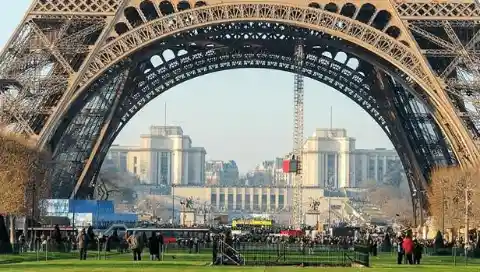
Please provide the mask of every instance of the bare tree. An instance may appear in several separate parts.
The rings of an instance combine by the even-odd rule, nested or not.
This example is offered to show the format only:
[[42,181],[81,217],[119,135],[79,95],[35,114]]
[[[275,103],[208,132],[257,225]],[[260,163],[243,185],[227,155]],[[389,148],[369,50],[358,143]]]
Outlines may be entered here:
[[[50,193],[50,186],[46,177],[48,169],[51,164],[51,157],[49,153],[36,148],[34,144],[27,139],[20,135],[8,134],[4,133],[0,135],[0,188],[0,212],[7,214],[10,218],[11,235],[10,240],[14,243],[14,220],[15,216],[38,216],[41,210],[40,201],[49,197]],[[0,224],[4,223],[4,218],[0,217]]]
[[414,227],[413,215],[412,202],[411,197],[403,197],[401,198],[392,198],[387,201],[384,206],[380,207],[383,213],[390,218],[395,218],[395,221],[400,224],[407,227]]
[[397,222],[407,226],[411,226],[413,217],[412,202],[411,196],[407,187],[403,183],[397,185],[383,184],[377,185],[368,189],[367,190],[367,200],[374,205],[380,209],[385,216],[392,219],[396,219]]
[[443,167],[432,170],[431,183],[428,191],[429,207],[429,212],[434,218],[435,226],[444,232],[445,228],[458,228],[461,224],[461,217],[459,217],[459,212],[461,209],[461,203],[457,200],[458,193],[456,184],[458,171],[452,167]]
[[135,191],[133,188],[137,180],[133,175],[124,172],[120,172],[114,168],[111,167],[107,168],[102,168],[98,179],[95,192],[96,198],[113,200],[120,203],[126,201],[130,203],[135,201],[136,195]]
[[138,213],[164,219],[171,217],[171,211],[168,210],[172,206],[171,199],[172,198],[165,196],[153,195],[149,195],[137,200],[137,204],[136,205]]
[[370,189],[368,193],[368,198],[371,203],[380,207],[384,206],[392,197],[393,193],[392,189],[388,186],[378,186],[380,187],[375,187]]
[[479,190],[480,176],[480,170],[476,167],[445,167],[436,169],[432,172],[430,189],[428,193],[430,206],[429,210],[434,219],[436,225],[439,229],[452,228],[457,230],[468,225],[476,225],[480,223],[480,194]]

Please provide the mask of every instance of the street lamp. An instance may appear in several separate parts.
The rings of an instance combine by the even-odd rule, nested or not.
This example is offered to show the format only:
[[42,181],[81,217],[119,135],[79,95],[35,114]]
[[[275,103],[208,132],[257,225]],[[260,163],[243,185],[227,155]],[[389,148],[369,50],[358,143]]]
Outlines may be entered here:
[[[32,196],[31,211],[31,215],[30,224],[31,230],[30,237],[25,237],[28,239],[30,239],[31,243],[31,245],[34,245],[35,240],[34,229],[35,208],[36,196],[36,184],[34,181],[31,188],[32,192]],[[27,220],[27,217],[25,217],[25,220]],[[34,246],[33,249],[35,249]],[[27,223],[28,225],[28,220]]]
[[172,224],[174,224],[175,220],[175,203],[174,205],[175,199],[175,190],[176,184],[172,184],[171,187],[172,185]]
[[[418,203],[418,211],[420,223],[421,224],[419,225],[423,227],[424,222],[423,221],[423,202],[424,194],[427,192],[424,190],[417,191],[415,188],[412,195],[414,200],[417,202],[412,204],[417,205]],[[416,213],[414,216],[416,221]],[[418,222],[414,222],[416,223]]]
[[327,187],[328,197],[328,225],[330,229],[331,226],[331,194],[330,190],[332,189],[328,188]]
[[471,191],[472,193],[472,188],[467,185],[468,186],[464,189],[465,199],[465,231],[464,235],[465,247],[464,245],[465,250],[464,255],[465,253],[465,262],[467,262],[467,257],[470,244],[469,229],[469,213],[471,204],[470,195]]
[[446,189],[443,189],[442,192],[442,234],[443,238],[445,234],[445,194],[444,190]]
[[326,187],[327,191],[328,203],[328,226],[330,229],[331,225],[331,190],[332,190],[334,186],[333,182],[334,176],[332,176],[334,175],[330,176],[327,182],[327,186]]
[[202,224],[207,225],[208,225],[207,222],[207,212],[208,214],[207,206],[207,202],[205,202],[203,207],[203,211],[204,223]]

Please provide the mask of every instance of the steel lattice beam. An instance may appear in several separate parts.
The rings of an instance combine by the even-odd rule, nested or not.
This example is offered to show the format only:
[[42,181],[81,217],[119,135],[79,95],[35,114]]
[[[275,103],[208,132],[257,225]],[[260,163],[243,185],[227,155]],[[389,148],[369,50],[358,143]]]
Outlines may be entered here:
[[[476,47],[480,34],[465,35],[480,22],[480,9],[470,1],[373,1],[373,13],[364,2],[353,1],[355,11],[348,13],[346,4],[322,0],[315,7],[293,1],[289,3],[247,2],[236,0],[225,3],[209,0],[201,7],[192,7],[181,12],[174,8],[179,3],[157,0],[146,2],[127,0],[41,0],[34,2],[0,56],[0,77],[5,82],[18,82],[18,84],[6,84],[0,95],[0,119],[8,124],[11,130],[37,138],[39,147],[50,146],[57,157],[71,165],[57,170],[62,182],[82,176],[85,184],[96,177],[96,170],[103,159],[94,160],[92,154],[106,152],[110,139],[149,99],[179,83],[197,76],[222,69],[221,64],[233,67],[266,67],[283,70],[293,70],[285,66],[292,65],[292,35],[285,35],[287,30],[294,30],[296,37],[314,37],[315,42],[304,45],[310,50],[320,42],[338,50],[356,54],[364,67],[378,66],[380,70],[395,75],[394,82],[400,82],[399,92],[405,97],[407,90],[420,98],[419,103],[435,114],[436,123],[449,141],[450,147],[461,165],[480,161],[480,153],[471,138],[479,133],[468,124],[476,122],[478,83],[460,76],[471,75],[476,78],[479,59]],[[306,52],[302,73],[339,89],[368,111],[392,139],[401,147],[406,142],[393,134],[399,132],[386,117],[389,111],[372,96],[375,77],[362,67],[365,77],[327,60],[328,67],[319,61],[325,61],[320,52]],[[167,63],[178,66],[147,74],[148,86],[119,102],[119,111],[114,114],[112,126],[118,125],[115,131],[101,132],[101,128],[109,119],[114,102],[113,91],[118,84],[115,75],[125,71],[124,61],[137,59],[165,45],[173,39],[178,42],[172,50],[186,49],[189,57],[199,57],[203,62],[184,58]],[[429,150],[421,156],[429,159],[417,166],[427,170],[438,152],[433,146],[438,143],[429,118],[419,115],[415,106],[397,102],[396,108],[404,108],[405,126],[412,149]],[[125,16],[127,7],[139,16]],[[172,6],[172,12],[166,12],[162,5]],[[206,45],[213,46],[217,51],[205,50]],[[281,47],[289,43],[289,54]],[[380,19],[386,11],[390,19]],[[203,40],[195,39],[204,33]],[[274,23],[281,21],[287,25]]]
[[[203,58],[200,51],[191,55],[183,55],[174,59],[145,75],[148,80],[149,84],[138,84],[142,86],[138,91],[142,92],[150,99],[154,99],[155,96],[178,84],[172,79],[184,80],[188,80],[187,75],[200,76],[205,73],[213,72],[222,67],[236,68],[232,63],[237,63],[245,65],[254,65],[268,62],[267,60],[255,59],[268,56],[268,52],[258,52],[252,55],[246,51],[235,53],[227,51],[215,57],[214,53],[222,53],[222,50],[206,50]],[[140,96],[133,95],[137,92],[131,88],[132,94],[126,94],[128,101],[121,103],[124,113],[117,117],[121,119],[120,126],[124,125],[135,112],[148,102]],[[308,70],[314,67],[318,68],[325,64],[324,73],[331,73],[331,68],[342,67],[341,65],[329,64],[325,61],[329,59],[326,56],[322,61],[317,57],[306,54],[305,61],[304,72],[312,76],[315,72]],[[372,110],[372,115],[377,119],[383,110],[375,106],[368,106],[372,104],[375,105],[375,98],[369,97],[359,104],[366,109]],[[326,81],[336,85],[336,89],[340,86],[352,86],[353,80],[351,83],[339,85],[337,82],[341,82],[342,75],[352,74],[346,71],[337,73],[339,77],[325,77]],[[350,93],[353,100],[363,91],[354,90],[349,90],[346,94]],[[185,60],[197,60],[199,65],[193,67]],[[113,135],[108,138],[113,140],[121,128],[112,131]],[[210,63],[210,71],[201,67],[206,63]],[[192,71],[188,72],[176,69],[180,68],[185,69],[189,66]],[[214,64],[215,61],[225,60],[226,64]],[[432,119],[422,116],[411,120],[415,120]],[[134,97],[138,97],[138,104],[130,100]],[[309,62],[313,60],[319,61],[317,65]],[[278,65],[273,67],[290,67],[287,65]],[[244,60],[245,56],[250,56],[251,60]],[[175,67],[172,71],[163,67]],[[271,62],[275,59],[279,60],[282,57],[276,57],[269,62]],[[364,84],[364,80],[359,80],[359,84]],[[391,132],[386,127],[386,134]],[[368,89],[362,92],[368,94]],[[139,70],[138,74],[145,74]],[[153,92],[160,92],[154,96]],[[163,81],[166,85],[160,85]],[[149,59],[152,57],[148,57],[144,59]],[[293,62],[293,58],[289,60]],[[110,145],[106,142],[106,146]],[[324,52],[320,49],[319,52]]]

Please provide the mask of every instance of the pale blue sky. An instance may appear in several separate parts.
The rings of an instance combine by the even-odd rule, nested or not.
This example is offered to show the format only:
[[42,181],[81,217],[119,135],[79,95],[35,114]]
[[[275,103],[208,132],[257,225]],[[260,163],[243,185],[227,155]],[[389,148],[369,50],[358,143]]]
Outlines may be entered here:
[[[167,119],[168,125],[181,125],[185,133],[191,136],[194,145],[206,147],[208,159],[236,160],[242,172],[246,171],[261,161],[285,154],[292,148],[292,125],[293,107],[292,103],[293,75],[288,73],[270,70],[241,69],[210,74],[187,82],[170,90],[147,105],[129,122],[116,141],[117,144],[137,145],[139,133],[147,133],[150,125],[164,125],[164,105],[166,101],[168,110]],[[305,86],[305,136],[311,135],[316,128],[329,127],[329,116],[330,106],[333,106],[333,126],[337,128],[347,128],[349,136],[357,138],[357,148],[393,147],[384,133],[371,117],[352,101],[337,91],[320,83],[306,79]],[[16,0],[9,3],[8,7],[0,10],[2,21],[0,25],[0,43],[3,47],[29,7],[31,0]]]

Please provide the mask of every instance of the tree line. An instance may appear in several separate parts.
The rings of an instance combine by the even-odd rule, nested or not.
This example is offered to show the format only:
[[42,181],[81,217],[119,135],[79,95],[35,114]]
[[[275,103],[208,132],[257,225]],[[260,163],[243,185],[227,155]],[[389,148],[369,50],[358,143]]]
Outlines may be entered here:
[[449,167],[443,167],[435,169],[432,172],[428,193],[429,205],[429,213],[434,219],[434,224],[442,233],[447,229],[453,229],[454,233],[468,225],[469,228],[476,228],[480,222],[480,168],[472,166],[468,167],[451,166]]
[[[8,133],[6,128],[2,127],[0,135],[0,243],[0,253],[7,253],[12,251],[11,242],[15,241],[15,218],[19,216],[28,218],[31,223],[36,217],[37,219],[43,208],[39,204],[41,199],[46,199],[50,197],[50,186],[47,175],[48,169],[52,167],[52,158],[50,152],[43,150],[37,148],[34,142],[21,135]],[[6,219],[8,218],[10,229],[10,238],[6,226]]]

